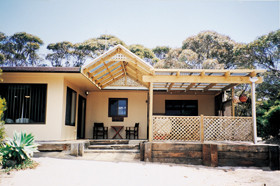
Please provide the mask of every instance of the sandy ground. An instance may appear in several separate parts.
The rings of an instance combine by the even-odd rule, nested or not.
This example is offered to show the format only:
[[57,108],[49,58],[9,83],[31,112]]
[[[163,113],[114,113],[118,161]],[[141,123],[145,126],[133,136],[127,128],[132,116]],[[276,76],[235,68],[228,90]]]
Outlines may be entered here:
[[269,171],[264,169],[254,168],[233,168],[231,167],[215,168],[200,166],[193,166],[169,164],[150,163],[138,162],[134,161],[130,162],[108,162],[92,160],[63,159],[43,157],[33,159],[41,164],[36,169],[20,171],[14,171],[9,175],[2,173],[0,176],[0,185],[7,186],[65,186],[81,186],[94,185],[98,186],[109,185],[139,185],[143,186],[162,185],[178,186],[185,185],[211,185],[215,186],[222,185],[230,186],[247,185],[254,185],[259,186],[264,185],[268,186],[273,185],[280,185],[280,171]]

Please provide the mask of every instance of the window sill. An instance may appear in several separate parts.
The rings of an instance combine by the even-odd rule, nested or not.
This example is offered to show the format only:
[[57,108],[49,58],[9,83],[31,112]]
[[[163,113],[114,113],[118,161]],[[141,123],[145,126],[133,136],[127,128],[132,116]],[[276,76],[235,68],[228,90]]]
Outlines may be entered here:
[[5,123],[5,125],[44,125],[47,123]]

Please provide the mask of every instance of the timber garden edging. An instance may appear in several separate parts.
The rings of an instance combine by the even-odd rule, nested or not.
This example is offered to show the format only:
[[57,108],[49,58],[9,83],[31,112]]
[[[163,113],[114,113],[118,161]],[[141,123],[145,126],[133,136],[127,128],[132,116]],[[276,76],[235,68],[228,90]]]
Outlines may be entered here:
[[221,142],[222,143],[210,143],[188,142],[149,142],[143,143],[140,147],[140,157],[142,161],[150,162],[171,163],[201,165],[216,167],[219,166],[243,166],[247,167],[251,166],[256,167],[269,167],[273,170],[280,170],[280,157],[279,153],[280,151],[278,145],[269,145],[263,144],[259,145],[249,144],[229,144]]

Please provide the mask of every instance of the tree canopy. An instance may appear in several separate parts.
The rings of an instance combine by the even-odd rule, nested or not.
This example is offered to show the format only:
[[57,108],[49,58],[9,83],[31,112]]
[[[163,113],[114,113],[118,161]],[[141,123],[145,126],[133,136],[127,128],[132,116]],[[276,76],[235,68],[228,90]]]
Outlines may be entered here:
[[154,61],[152,60],[156,60],[155,57],[155,55],[152,50],[143,46],[144,45],[134,44],[136,45],[132,45],[128,46],[128,49],[132,52],[138,56],[151,64],[153,64]]
[[153,49],[152,50],[158,59],[162,60],[163,59],[164,59],[170,50],[171,48],[167,46],[158,46]]
[[1,51],[0,60],[5,64],[3,65],[14,66],[36,66],[40,60],[39,56],[37,53],[41,45],[43,45],[43,41],[38,37],[31,34],[29,34],[25,32],[18,32],[20,33],[16,33],[11,36],[7,36],[3,33],[0,33],[0,53]]
[[47,54],[46,59],[50,61],[52,65],[53,66],[55,67],[70,66],[70,59],[73,47],[73,45],[72,43],[67,41],[62,41],[64,42],[52,43],[47,46],[47,50],[48,49],[52,51],[52,53]]
[[207,60],[215,61],[215,63],[221,64],[225,66],[225,68],[229,69],[230,68],[234,68],[234,51],[236,44],[236,42],[234,41],[228,36],[223,35],[216,32],[210,31],[204,31],[194,36],[190,37],[183,41],[183,44],[182,49],[188,49],[197,54],[197,67],[203,67],[203,63]]

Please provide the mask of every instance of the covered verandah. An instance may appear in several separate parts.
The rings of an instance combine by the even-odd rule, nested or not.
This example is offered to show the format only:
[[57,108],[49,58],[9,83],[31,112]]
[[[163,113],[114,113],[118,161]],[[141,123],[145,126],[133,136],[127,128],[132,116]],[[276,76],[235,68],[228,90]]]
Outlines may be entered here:
[[[255,106],[256,106],[255,89],[255,84],[263,81],[260,75],[265,70],[227,70],[181,69],[155,69],[152,75],[147,75],[143,76],[143,81],[149,83],[149,141],[198,141],[202,142],[211,141],[251,141],[257,143],[256,113]],[[234,114],[235,104],[232,98],[231,109],[231,116],[211,116],[207,115],[193,116],[176,116],[154,115],[153,110],[154,103],[153,102],[154,93],[163,90],[170,93],[176,94],[207,95],[218,95],[231,88],[231,97],[234,98],[234,87],[240,84],[251,84],[252,116],[250,117],[236,117]]]

